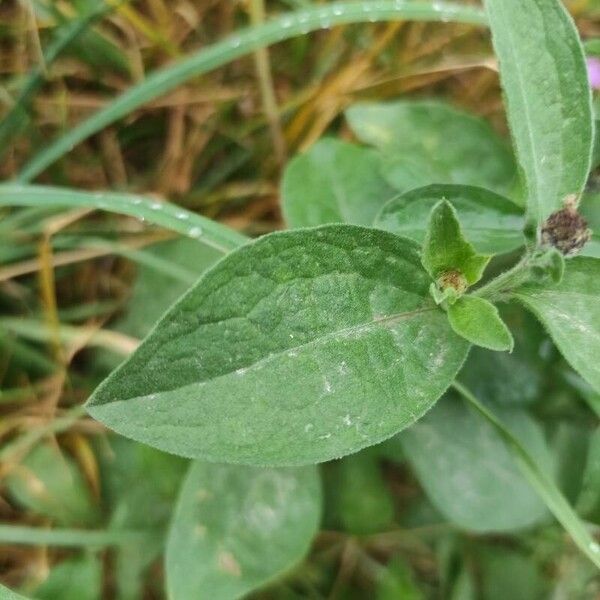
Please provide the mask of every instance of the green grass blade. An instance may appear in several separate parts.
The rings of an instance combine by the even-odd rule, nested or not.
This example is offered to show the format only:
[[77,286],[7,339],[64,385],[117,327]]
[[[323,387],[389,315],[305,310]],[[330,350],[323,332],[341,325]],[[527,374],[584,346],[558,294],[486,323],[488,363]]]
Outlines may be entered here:
[[216,222],[166,202],[161,202],[138,195],[110,192],[88,192],[48,186],[25,186],[17,184],[2,184],[0,188],[0,206],[29,206],[33,207],[50,206],[59,206],[67,208],[95,208],[121,214],[129,215],[195,239],[222,252],[226,253],[246,242],[248,238]]
[[29,104],[32,97],[43,84],[45,80],[45,70],[82,34],[96,21],[112,8],[107,5],[101,5],[90,12],[59,27],[55,38],[44,53],[44,66],[39,65],[34,68],[27,77],[12,107],[0,123],[0,158],[5,153],[9,146],[11,139],[21,131],[27,123]]
[[47,529],[42,528],[12,525],[0,525],[0,544],[18,544],[39,546],[44,545],[67,547],[100,547],[124,545],[148,541],[149,536],[143,532],[120,530]]
[[574,542],[580,549],[596,566],[600,569],[600,545],[592,537],[581,520],[552,480],[540,467],[518,440],[491,411],[486,408],[469,390],[456,381],[453,386],[496,430],[512,452],[517,463],[530,484],[545,502],[548,508],[571,536]]
[[141,83],[131,88],[105,107],[72,129],[34,157],[23,169],[18,178],[21,182],[31,181],[55,161],[73,149],[77,144],[146,103],[168,92],[190,79],[208,72],[263,47],[320,29],[342,24],[396,20],[449,21],[481,25],[487,24],[481,9],[445,2],[424,2],[412,0],[393,0],[377,1],[369,0],[360,2],[337,2],[323,6],[314,6],[302,11],[286,14],[262,25],[245,29],[215,44],[152,74]]

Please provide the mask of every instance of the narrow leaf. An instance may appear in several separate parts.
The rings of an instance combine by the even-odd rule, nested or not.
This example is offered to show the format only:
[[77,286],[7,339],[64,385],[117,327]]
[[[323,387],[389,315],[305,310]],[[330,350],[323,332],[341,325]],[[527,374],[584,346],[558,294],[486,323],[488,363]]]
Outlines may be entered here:
[[284,175],[282,189],[282,208],[286,222],[292,228],[319,225],[329,223],[347,223],[361,225],[371,225],[376,214],[386,201],[395,195],[394,191],[379,174],[380,163],[378,155],[374,151],[333,139],[326,139],[318,142],[307,152],[297,157],[288,164]]
[[445,315],[428,297],[429,277],[421,267],[417,244],[386,232],[348,225],[333,225],[268,235],[233,252],[202,276],[198,283],[165,316],[136,352],[98,388],[88,403],[89,413],[121,434],[179,455],[209,460],[262,465],[291,465],[330,460],[382,441],[408,425],[425,413],[449,385],[465,358],[468,345],[452,332]]
[[[448,201],[443,200],[438,203],[431,212],[428,229],[424,243],[422,261],[423,265],[433,279],[439,282],[440,278],[456,273],[459,278],[464,279],[464,286],[463,290],[458,290],[458,285],[453,282],[448,282],[448,287],[453,287],[459,291],[463,291],[469,286],[479,281],[491,257],[477,254],[473,247],[464,237],[455,210]],[[439,286],[443,288],[447,285],[443,283]]]
[[425,239],[430,213],[434,206],[442,199],[448,200],[456,210],[466,239],[473,245],[477,252],[492,255],[508,252],[518,248],[524,244],[523,228],[524,222],[522,209],[509,200],[486,189],[471,186],[446,184],[448,185],[432,185],[411,190],[387,202],[379,212],[374,222],[375,226],[422,243]]
[[[480,532],[505,531],[523,528],[538,522],[548,514],[545,507],[522,475],[502,440],[493,428],[456,397],[450,394],[443,397],[433,410],[398,437],[407,456],[429,498],[442,513],[454,523],[467,530]],[[549,455],[541,429],[521,409],[504,409],[503,414],[524,436],[540,456],[549,464]]]
[[194,462],[182,488],[172,523],[166,551],[166,572],[168,595],[172,600],[184,600],[203,597],[219,600],[239,598],[260,587],[277,575],[291,567],[305,555],[318,528],[321,509],[320,481],[317,469],[313,466],[297,469],[263,469],[235,466],[216,465]]
[[497,308],[487,300],[471,296],[464,296],[448,307],[448,316],[450,324],[456,333],[477,346],[497,351],[512,351],[514,344],[512,334],[500,316]]
[[596,390],[600,392],[600,301],[600,259],[584,257],[568,260],[562,281],[558,284],[550,285],[532,284],[519,288],[513,295],[534,313],[547,329],[561,352],[574,369],[580,373]]
[[571,536],[578,548],[600,569],[600,546],[592,537],[583,523],[561,493],[547,472],[522,444],[516,436],[487,408],[466,388],[455,382],[454,387],[494,428],[504,441],[507,447],[515,458],[522,472],[529,482],[546,504],[548,508]]
[[50,186],[30,186],[14,184],[1,184],[0,189],[0,206],[64,207],[75,208],[94,208],[132,216],[192,238],[223,252],[227,252],[247,241],[246,237],[229,228],[211,220],[164,201],[152,200],[144,196],[112,192],[85,192]]
[[540,224],[552,213],[560,209],[566,196],[581,193],[589,172],[593,140],[591,101],[583,50],[574,24],[560,0],[484,0],[490,22],[494,47],[500,63],[500,74],[506,100],[508,118],[519,161],[528,191],[527,209],[530,220],[535,224]]

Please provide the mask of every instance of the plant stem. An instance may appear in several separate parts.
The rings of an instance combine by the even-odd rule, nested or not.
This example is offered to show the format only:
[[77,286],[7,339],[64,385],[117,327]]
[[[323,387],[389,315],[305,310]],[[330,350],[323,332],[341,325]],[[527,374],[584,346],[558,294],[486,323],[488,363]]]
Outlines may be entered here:
[[580,549],[596,566],[600,569],[600,546],[589,533],[585,525],[562,494],[554,482],[537,463],[521,443],[499,419],[475,397],[473,393],[460,383],[455,381],[452,386],[474,409],[482,415],[504,441],[507,447],[512,453],[525,478],[540,496],[548,508],[571,536],[574,542]]
[[472,292],[473,296],[481,297],[493,301],[500,299],[515,288],[529,280],[530,276],[530,269],[532,265],[530,254],[526,254],[515,266],[486,284]]
[[[269,55],[267,48],[263,47],[256,50],[254,54],[255,64],[260,87],[263,107],[269,126],[276,156],[280,167],[285,163],[286,157],[286,146],[279,116],[279,111],[276,98],[270,62]],[[249,7],[251,22],[254,27],[260,26],[265,22],[266,14],[264,0],[250,0]]]
[[0,543],[7,544],[42,545],[69,547],[80,547],[93,546],[100,547],[126,545],[135,542],[145,542],[148,538],[148,533],[123,530],[91,530],[69,529],[47,529],[36,527],[9,525],[0,525]]

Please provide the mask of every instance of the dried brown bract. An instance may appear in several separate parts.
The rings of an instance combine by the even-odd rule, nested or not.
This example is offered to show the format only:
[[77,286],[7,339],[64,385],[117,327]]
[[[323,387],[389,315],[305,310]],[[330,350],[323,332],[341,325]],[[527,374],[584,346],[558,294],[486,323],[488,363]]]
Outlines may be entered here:
[[578,253],[589,240],[591,236],[591,231],[586,220],[577,212],[576,197],[572,196],[565,201],[565,207],[551,215],[545,222],[542,227],[541,234],[541,240],[544,245],[549,245],[556,248],[565,256],[571,256]]
[[464,275],[460,271],[454,270],[443,273],[437,280],[438,287],[442,290],[446,290],[450,288],[462,295],[468,288],[468,283]]

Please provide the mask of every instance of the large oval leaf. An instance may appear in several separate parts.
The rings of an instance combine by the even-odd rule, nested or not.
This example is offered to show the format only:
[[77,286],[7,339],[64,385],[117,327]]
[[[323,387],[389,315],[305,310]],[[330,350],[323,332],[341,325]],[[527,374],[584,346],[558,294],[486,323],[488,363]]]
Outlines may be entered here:
[[444,313],[429,298],[430,279],[421,266],[417,244],[383,231],[348,225],[331,225],[318,228],[271,234],[230,254],[204,275],[195,287],[169,311],[137,351],[97,389],[87,406],[93,416],[122,434],[176,454],[215,461],[265,465],[287,465],[319,462],[344,455],[386,439],[423,415],[451,383],[467,352],[468,345],[452,332]]
[[286,222],[293,228],[343,222],[360,225],[371,225],[378,210],[396,193],[385,181],[379,173],[380,161],[378,154],[373,150],[364,148],[334,139],[326,139],[318,142],[308,151],[292,160],[286,169],[282,185],[282,208]]
[[559,284],[549,285],[529,285],[519,288],[515,293],[515,297],[526,305],[542,322],[565,358],[596,390],[600,391],[600,259],[584,257],[568,260],[563,279]]
[[486,121],[435,101],[402,102],[392,103],[370,103],[354,105],[346,113],[351,128],[361,141],[375,146],[382,151],[382,173],[389,183],[401,192],[435,183],[448,183],[480,186],[506,194],[513,185],[516,172],[515,162],[507,145],[495,133]]
[[[461,401],[448,395],[420,421],[401,434],[402,446],[429,498],[447,518],[461,527],[474,531],[506,531],[531,525],[547,515],[547,510],[537,494],[524,478],[504,442],[490,425]],[[507,424],[550,469],[550,460],[541,429],[520,409],[503,409],[501,415]]]
[[317,468],[313,466],[295,469],[261,469],[242,466],[216,465],[194,462],[182,488],[171,526],[166,553],[166,570],[168,594],[172,600],[187,600],[193,598],[209,598],[213,600],[228,600],[241,597],[264,584],[299,561],[307,551],[318,528],[321,509],[321,493]]
[[524,243],[523,229],[524,221],[522,210],[512,202],[493,192],[479,187],[447,184],[448,185],[432,185],[411,190],[391,200],[385,204],[375,219],[375,226],[423,243],[427,230],[430,214],[434,206],[442,199],[448,200],[456,209],[464,236],[482,254],[498,254],[516,249]]
[[589,171],[593,140],[591,98],[583,52],[574,23],[560,0],[484,0],[489,18],[495,51],[499,59],[500,73],[507,106],[507,113],[518,158],[528,190],[527,210],[533,223],[541,223],[553,212],[561,208],[565,197],[570,194],[578,194],[584,187]]

